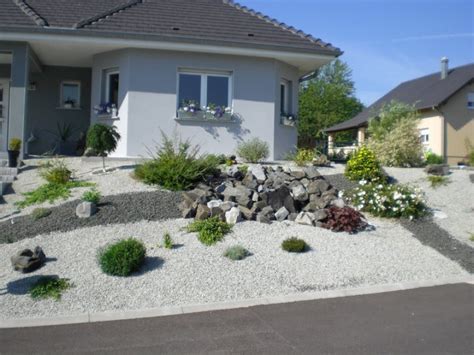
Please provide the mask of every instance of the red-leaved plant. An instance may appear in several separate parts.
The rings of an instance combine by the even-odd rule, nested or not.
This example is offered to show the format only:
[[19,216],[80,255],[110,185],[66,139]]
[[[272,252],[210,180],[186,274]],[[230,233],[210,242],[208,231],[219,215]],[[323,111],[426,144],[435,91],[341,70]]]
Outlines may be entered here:
[[365,229],[368,225],[364,217],[361,213],[350,207],[346,206],[342,208],[333,206],[326,210],[327,214],[327,217],[324,221],[322,227],[329,229],[335,232],[340,232],[344,231],[351,234],[356,233]]

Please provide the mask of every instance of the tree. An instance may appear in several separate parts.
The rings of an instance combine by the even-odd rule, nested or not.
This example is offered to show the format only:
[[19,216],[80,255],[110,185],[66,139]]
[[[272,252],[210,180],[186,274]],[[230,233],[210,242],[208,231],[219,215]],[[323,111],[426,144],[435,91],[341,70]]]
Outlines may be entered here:
[[98,155],[102,157],[103,164],[103,168],[104,172],[106,171],[105,162],[105,157],[116,149],[118,141],[121,137],[114,126],[110,126],[102,124],[95,124],[89,128],[87,135],[86,141],[87,147],[93,149]]
[[354,82],[352,80],[352,72],[348,65],[340,60],[337,59],[323,67],[318,71],[316,77],[303,84],[300,89],[299,110],[299,120],[298,129],[300,145],[307,146],[313,144],[314,140],[323,140],[327,137],[323,130],[353,117],[363,110],[363,105],[355,96]]

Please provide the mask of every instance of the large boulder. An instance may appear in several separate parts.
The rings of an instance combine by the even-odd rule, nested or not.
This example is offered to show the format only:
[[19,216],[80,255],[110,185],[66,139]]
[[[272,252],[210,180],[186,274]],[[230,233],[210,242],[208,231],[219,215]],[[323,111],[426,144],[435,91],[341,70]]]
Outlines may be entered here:
[[444,176],[449,174],[449,166],[444,164],[434,164],[426,166],[425,171],[427,174],[440,176]]
[[40,268],[46,261],[46,257],[41,247],[37,246],[33,251],[29,249],[25,249],[19,252],[15,255],[11,257],[11,262],[14,270],[19,271],[26,273],[34,271]]

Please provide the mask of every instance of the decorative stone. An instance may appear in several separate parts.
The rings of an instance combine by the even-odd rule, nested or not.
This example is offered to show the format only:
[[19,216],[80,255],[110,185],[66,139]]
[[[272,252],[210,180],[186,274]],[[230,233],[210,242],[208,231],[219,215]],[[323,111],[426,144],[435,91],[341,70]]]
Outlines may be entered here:
[[265,172],[264,168],[260,164],[251,167],[250,170],[259,183],[263,183],[266,179],[267,178]]
[[292,170],[290,173],[293,177],[299,180],[305,177],[306,176],[305,172],[304,172],[300,170]]
[[190,218],[194,218],[196,214],[196,210],[193,208],[186,208],[182,210],[182,217],[186,219]]
[[230,224],[235,224],[241,221],[241,213],[239,208],[238,207],[234,207],[225,213],[225,218],[227,223]]
[[229,167],[226,172],[228,176],[237,179],[241,179],[243,176],[242,172],[239,170],[237,165],[232,165],[234,166]]
[[345,207],[345,203],[343,199],[339,198],[336,199],[331,201],[331,205],[336,207],[341,208]]
[[239,208],[244,219],[249,220],[251,220],[255,219],[256,213],[256,212],[253,208],[251,209],[241,206]]
[[236,204],[234,202],[230,201],[226,201],[224,202],[220,205],[220,208],[225,212],[229,211],[231,208],[236,206]]
[[256,190],[258,186],[258,183],[251,171],[247,172],[247,173],[242,181],[242,184],[248,188],[251,189]]
[[37,246],[33,251],[29,249],[25,249],[19,252],[15,255],[11,257],[11,262],[14,270],[19,271],[26,273],[34,271],[41,267],[46,261],[46,257],[41,247]]
[[275,214],[275,216],[276,220],[281,221],[285,220],[288,216],[289,215],[289,211],[284,207],[281,207]]
[[441,176],[448,175],[449,173],[449,166],[444,164],[434,164],[426,166],[425,171],[428,174]]
[[291,221],[295,221],[299,214],[297,213],[290,213],[287,218],[287,220]]
[[267,216],[261,213],[258,213],[256,217],[256,221],[258,222],[267,224],[271,224],[271,219]]
[[220,217],[218,218],[222,221],[225,221],[225,212],[219,207],[214,207],[210,208],[210,216],[213,217]]
[[308,193],[305,187],[301,184],[296,184],[298,185],[294,185],[291,189],[291,191],[293,198],[297,201],[304,201],[308,200]]
[[223,203],[223,201],[219,200],[212,200],[207,203],[207,207],[211,209],[213,208],[220,207]]
[[315,166],[311,166],[309,167],[305,167],[303,170],[305,173],[308,179],[312,180],[313,179],[317,178],[321,176],[319,172]]
[[97,212],[97,208],[95,204],[91,202],[84,201],[79,204],[76,208],[76,213],[77,217],[82,218],[88,218],[92,216]]
[[312,213],[315,219],[315,221],[321,221],[327,218],[327,212],[323,209],[315,211]]
[[206,206],[208,205],[200,204],[199,204],[197,208],[196,214],[195,217],[196,220],[204,220],[210,217],[211,213],[210,209]]
[[309,212],[302,212],[300,213],[299,213],[295,220],[296,223],[304,225],[308,225],[312,226],[315,220],[315,218],[313,214]]

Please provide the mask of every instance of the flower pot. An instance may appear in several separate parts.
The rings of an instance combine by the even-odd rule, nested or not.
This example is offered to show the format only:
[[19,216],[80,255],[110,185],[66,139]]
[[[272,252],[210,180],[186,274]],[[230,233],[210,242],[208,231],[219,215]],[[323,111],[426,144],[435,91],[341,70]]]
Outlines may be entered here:
[[13,150],[8,150],[8,166],[12,168],[14,168],[18,166],[18,159],[20,152],[21,151]]

